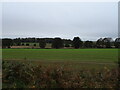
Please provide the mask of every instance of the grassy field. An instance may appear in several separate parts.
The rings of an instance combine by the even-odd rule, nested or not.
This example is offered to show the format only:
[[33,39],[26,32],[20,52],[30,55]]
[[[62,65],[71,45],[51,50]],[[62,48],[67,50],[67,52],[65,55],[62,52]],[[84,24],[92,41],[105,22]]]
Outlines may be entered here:
[[118,54],[118,50],[116,49],[4,49],[2,50],[3,58],[3,59],[18,60],[16,59],[24,60],[22,59],[33,60],[50,60],[54,61],[52,60],[58,61],[56,60],[72,61],[70,60],[75,61],[89,61],[104,62],[112,62],[117,61]]
[[62,65],[67,66],[72,68],[74,65],[74,69],[75,67],[76,69],[81,67],[85,68],[94,67],[102,67],[106,66],[111,67],[116,66],[116,65],[115,61],[116,63],[118,60],[118,49],[3,49],[2,52],[2,56],[3,60],[18,61],[28,61],[26,62],[30,61],[32,63],[36,64],[40,63],[44,63],[46,65],[51,65],[52,63],[53,67],[55,65]]

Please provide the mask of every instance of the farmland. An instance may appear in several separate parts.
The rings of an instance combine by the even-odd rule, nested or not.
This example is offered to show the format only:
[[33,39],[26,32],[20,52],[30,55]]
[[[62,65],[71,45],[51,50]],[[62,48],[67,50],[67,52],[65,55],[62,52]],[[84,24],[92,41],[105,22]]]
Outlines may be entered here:
[[116,49],[3,49],[2,51],[3,55],[3,59],[22,59],[20,60],[27,58],[25,59],[31,60],[29,59],[34,60],[32,59],[37,60],[64,60],[64,61],[68,60],[72,60],[77,61],[75,60],[84,61],[103,61],[112,62],[117,60],[117,58],[118,50]]
[[31,62],[36,64],[41,63],[43,63],[47,65],[55,64],[56,66],[56,64],[61,65],[59,64],[63,65],[64,64],[70,67],[70,65],[72,65],[71,68],[73,68],[73,66],[77,68],[84,67],[89,68],[87,67],[97,68],[95,67],[111,66],[109,67],[114,66],[116,66],[115,62],[119,61],[118,60],[118,49],[4,49],[2,50],[3,58],[2,56],[3,60],[13,61],[11,60],[18,61],[26,61]]

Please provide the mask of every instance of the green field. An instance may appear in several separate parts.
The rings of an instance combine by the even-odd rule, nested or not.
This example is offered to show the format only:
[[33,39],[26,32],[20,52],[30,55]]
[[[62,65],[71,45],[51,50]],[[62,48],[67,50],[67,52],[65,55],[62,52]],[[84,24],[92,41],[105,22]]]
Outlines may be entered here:
[[93,67],[91,68],[98,67],[106,67],[104,66],[112,67],[116,67],[116,63],[118,60],[118,49],[2,49],[2,59],[5,60],[18,62],[19,61],[25,61],[30,62],[35,64],[44,63],[44,65],[50,65],[54,66],[55,65],[62,65],[73,68],[73,67],[77,69],[81,67],[86,68]]
[[104,62],[112,62],[117,61],[118,57],[118,50],[116,49],[3,49],[2,52],[3,59],[12,60],[25,60],[23,59],[32,60],[44,60],[59,61],[57,60],[62,61],[72,61],[70,60],[75,61],[89,61]]

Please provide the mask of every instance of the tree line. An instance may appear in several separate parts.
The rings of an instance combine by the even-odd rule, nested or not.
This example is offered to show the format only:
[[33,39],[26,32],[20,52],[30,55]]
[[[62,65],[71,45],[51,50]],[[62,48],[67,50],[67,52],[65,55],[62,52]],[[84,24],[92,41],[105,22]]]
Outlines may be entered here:
[[10,48],[12,46],[20,46],[22,42],[23,43],[28,43],[26,42],[33,43],[39,43],[40,48],[45,48],[46,44],[46,43],[50,43],[52,44],[52,48],[56,48],[57,49],[67,47],[65,48],[72,47],[77,49],[80,48],[119,48],[120,46],[120,38],[116,38],[114,41],[112,38],[101,38],[96,41],[92,41],[86,40],[88,41],[83,41],[78,37],[74,37],[73,40],[67,39],[62,39],[59,37],[55,37],[57,38],[14,38],[16,39],[4,38],[2,40],[2,48]]

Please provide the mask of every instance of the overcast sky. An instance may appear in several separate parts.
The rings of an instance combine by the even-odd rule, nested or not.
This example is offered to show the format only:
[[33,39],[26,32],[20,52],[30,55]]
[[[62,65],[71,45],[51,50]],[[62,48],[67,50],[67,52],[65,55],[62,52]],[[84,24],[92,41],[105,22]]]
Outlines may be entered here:
[[13,2],[15,3],[10,2],[12,3],[3,3],[3,7],[2,12],[3,15],[2,22],[3,20],[2,24],[3,28],[2,35],[3,38],[10,37],[10,38],[25,37],[43,37],[41,38],[48,37],[59,37],[69,39],[73,39],[73,37],[78,36],[83,40],[96,40],[101,37],[112,37],[113,39],[117,37],[118,37],[118,6],[116,1],[116,3],[112,2],[104,3],[106,2],[100,3],[94,2],[86,3],[78,2],[72,3],[68,2],[60,3],[53,3],[55,2],[47,3],[37,2],[35,3],[31,2],[17,3]]

